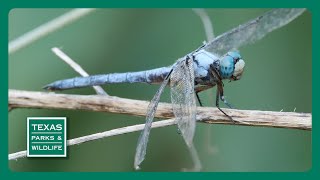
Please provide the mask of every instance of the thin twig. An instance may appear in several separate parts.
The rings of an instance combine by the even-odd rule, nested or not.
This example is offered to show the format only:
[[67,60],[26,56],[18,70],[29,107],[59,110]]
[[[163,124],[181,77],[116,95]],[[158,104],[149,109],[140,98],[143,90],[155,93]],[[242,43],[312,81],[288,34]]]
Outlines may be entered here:
[[[9,90],[9,108],[30,108],[59,109],[80,110],[84,110],[102,112],[107,112],[140,116],[145,116],[149,102],[109,96],[89,95],[75,95],[59,94],[43,92],[26,91],[16,90]],[[207,123],[222,124],[253,126],[272,127],[295,129],[308,130],[312,130],[311,113],[283,112],[248,110],[224,109],[235,121],[245,123],[235,123],[229,120],[229,118],[225,116],[216,108],[202,107],[197,107],[197,120]],[[172,110],[172,105],[168,103],[159,103],[159,105],[155,117],[160,118],[174,118]]]
[[[144,129],[145,124],[138,124],[140,125],[135,125],[111,130],[84,136],[77,138],[71,139],[67,141],[67,146],[79,145],[79,144],[87,142],[104,138],[113,136],[118,135],[134,132],[139,131]],[[168,126],[176,124],[174,119],[169,119],[167,120],[166,120],[155,122],[152,124],[152,128],[156,128]],[[10,154],[9,153],[8,159],[11,160],[16,160],[20,158],[26,157],[27,153],[27,151],[25,150],[23,151],[18,152]]]
[[[16,108],[20,108],[24,107],[29,108],[81,109],[105,112],[111,112],[125,114],[130,114],[144,117],[148,102],[108,96],[102,96],[67,95],[50,93],[34,92],[27,91],[9,90],[9,107]],[[270,127],[293,128],[298,129],[311,130],[311,114],[305,113],[283,112],[236,110],[230,110],[230,115],[236,120],[244,119],[247,124],[235,124],[228,119],[215,108],[209,108],[199,107],[197,114],[197,120],[207,123],[219,123],[235,125],[263,126]],[[70,146],[99,139],[124,134],[134,132],[144,129],[145,124],[139,124],[98,133],[73,139],[67,141],[67,145]],[[155,117],[164,118],[172,118],[173,116],[170,104],[164,103],[160,103]],[[152,128],[164,127],[176,124],[174,119],[168,119],[152,123]],[[14,153],[8,155],[9,160],[15,160],[21,158],[26,157],[26,151],[22,151]]]
[[[198,15],[201,20],[203,24],[203,26],[206,36],[206,38],[208,42],[214,39],[215,35],[214,34],[213,26],[212,22],[205,9],[193,9],[194,12]],[[217,152],[216,148],[212,143],[213,141],[211,140],[212,134],[212,128],[209,126],[207,126],[206,129],[206,140],[205,138],[206,143],[204,143],[206,147],[205,149],[209,149],[207,150],[211,153]],[[213,96],[208,94],[209,92],[207,91],[206,93],[208,98],[213,102]]]
[[95,10],[96,9],[74,9],[70,11],[48,22],[43,24],[36,28],[9,42],[9,54],[10,54],[20,49],[37,40],[47,35],[52,32],[53,32],[78,19],[81,17],[86,15]]
[[[66,63],[77,72],[78,72],[81,76],[86,77],[90,75],[78,64],[74,61],[67,55],[61,50],[59,48],[55,47],[51,49],[54,54],[55,54],[62,60]],[[103,89],[102,87],[98,86],[93,86],[93,87],[97,94],[102,95],[107,95],[107,94]]]
[[203,9],[192,9],[200,18],[202,21],[206,35],[207,39],[207,41],[210,41],[214,39],[214,32],[212,23],[209,16],[208,16],[207,12]]

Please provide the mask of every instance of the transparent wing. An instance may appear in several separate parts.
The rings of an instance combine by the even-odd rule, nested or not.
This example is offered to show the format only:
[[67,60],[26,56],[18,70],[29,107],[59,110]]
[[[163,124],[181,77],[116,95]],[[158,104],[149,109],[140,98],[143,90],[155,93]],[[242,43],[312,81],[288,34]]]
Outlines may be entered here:
[[192,58],[187,60],[181,60],[177,62],[170,77],[171,94],[171,98],[173,109],[178,126],[184,139],[186,143],[189,147],[191,146],[195,130],[196,116],[196,104],[194,88],[194,73],[193,62]]
[[139,169],[139,166],[144,159],[146,154],[146,150],[150,132],[151,130],[152,121],[153,121],[161,95],[165,87],[168,83],[170,74],[171,74],[172,70],[171,71],[164,80],[160,87],[151,101],[147,109],[146,120],[145,127],[141,134],[139,138],[135,156],[134,165],[135,169]]
[[208,51],[222,55],[234,48],[237,48],[246,44],[252,43],[262,38],[267,34],[289,23],[304,12],[306,9],[275,9],[270,11],[269,11],[262,15],[258,17],[227,32],[217,37],[208,43],[204,48]]

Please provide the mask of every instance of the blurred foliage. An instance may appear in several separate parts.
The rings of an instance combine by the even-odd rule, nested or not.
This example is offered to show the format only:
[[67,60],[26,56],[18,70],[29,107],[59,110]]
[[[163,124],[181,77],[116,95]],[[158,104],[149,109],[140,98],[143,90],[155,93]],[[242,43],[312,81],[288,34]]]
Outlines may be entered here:
[[[57,46],[75,60],[90,74],[135,71],[170,65],[178,58],[195,49],[206,39],[202,23],[198,16],[190,9],[99,9],[93,13],[45,37],[9,56],[9,88],[25,90],[42,91],[41,87],[53,81],[78,76],[72,69],[53,54],[50,49]],[[311,14],[307,12],[286,26],[271,33],[261,40],[253,44],[245,46],[239,49],[246,62],[246,71],[241,81],[225,83],[225,92],[227,99],[239,109],[246,109],[284,111],[311,112],[312,107],[311,74]],[[270,128],[247,127],[220,125],[213,125],[198,123],[194,141],[203,165],[203,171],[305,171],[311,169],[311,132],[307,131]],[[26,158],[9,162],[10,168],[15,171],[133,171],[134,154],[139,133],[137,132],[86,143],[68,148],[68,158]],[[144,118],[116,114],[78,111],[35,109],[16,109],[9,113],[9,153],[26,150],[26,117],[31,116],[68,116],[68,139],[144,122]],[[177,171],[193,166],[188,150],[181,137],[177,133],[176,126],[152,130],[146,159],[142,165],[142,171]],[[9,41],[61,14],[65,13],[69,9],[13,9],[9,15]],[[215,34],[218,35],[266,12],[269,9],[207,9],[208,14],[212,18]],[[111,95],[128,98],[147,100],[152,98],[158,87],[144,84],[120,84],[103,87]],[[214,106],[215,89],[211,89],[199,95],[206,106]],[[94,94],[92,88],[63,91],[63,93]],[[170,102],[168,88],[160,100]]]

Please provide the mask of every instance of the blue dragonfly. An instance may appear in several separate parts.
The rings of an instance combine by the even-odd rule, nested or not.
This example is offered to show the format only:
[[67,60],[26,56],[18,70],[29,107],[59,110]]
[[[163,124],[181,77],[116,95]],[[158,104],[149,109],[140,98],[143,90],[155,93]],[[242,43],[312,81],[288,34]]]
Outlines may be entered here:
[[193,139],[195,131],[196,115],[196,98],[201,106],[202,106],[198,93],[216,86],[217,87],[216,96],[216,107],[231,120],[233,119],[221,109],[219,105],[220,99],[227,107],[233,108],[224,97],[224,90],[223,80],[235,81],[240,80],[244,71],[245,63],[238,51],[232,50],[244,45],[255,42],[274,30],[279,28],[287,24],[303,13],[305,9],[273,9],[258,17],[227,32],[204,44],[192,52],[178,59],[173,65],[144,71],[96,75],[85,77],[79,77],[57,81],[45,86],[44,89],[51,90],[60,90],[105,84],[124,83],[137,83],[160,84],[160,87],[154,96],[149,105],[147,110],[145,127],[140,136],[138,141],[134,163],[134,166],[137,170],[145,157],[151,127],[160,98],[163,91],[166,86],[170,86],[172,107],[178,127],[184,140],[189,148],[193,147]]

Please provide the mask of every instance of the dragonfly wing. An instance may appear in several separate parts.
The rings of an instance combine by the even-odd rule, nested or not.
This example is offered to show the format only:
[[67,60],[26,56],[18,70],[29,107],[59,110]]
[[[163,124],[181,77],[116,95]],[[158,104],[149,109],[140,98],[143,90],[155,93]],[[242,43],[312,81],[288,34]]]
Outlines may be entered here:
[[144,129],[140,135],[137,146],[136,151],[134,163],[134,167],[139,170],[139,166],[144,159],[146,154],[146,150],[150,132],[151,130],[152,121],[153,121],[161,95],[165,87],[168,83],[170,75],[172,71],[172,69],[170,72],[164,80],[160,87],[151,101],[147,109],[146,120],[145,126]]
[[195,130],[196,116],[196,104],[194,88],[194,76],[193,59],[184,59],[186,60],[181,60],[177,62],[170,77],[171,99],[173,107],[173,111],[175,115],[178,127],[186,143],[189,147],[191,146]]
[[234,48],[238,48],[246,44],[253,43],[262,38],[266,35],[274,30],[286,25],[300,15],[306,10],[304,9],[275,9],[270,11],[269,11],[262,15],[248,22],[230,30],[230,31],[226,32],[207,43],[207,44],[204,48],[205,50],[222,55]]

